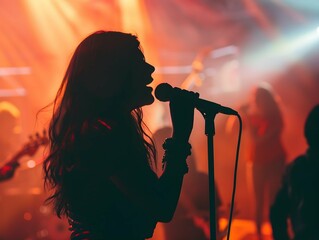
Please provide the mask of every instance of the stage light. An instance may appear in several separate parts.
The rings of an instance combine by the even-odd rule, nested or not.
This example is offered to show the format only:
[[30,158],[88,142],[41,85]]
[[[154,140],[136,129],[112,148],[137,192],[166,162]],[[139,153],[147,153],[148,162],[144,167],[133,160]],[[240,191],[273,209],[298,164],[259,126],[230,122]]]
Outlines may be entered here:
[[34,168],[36,166],[36,162],[34,160],[31,160],[27,161],[27,164],[28,168]]
[[252,48],[249,53],[244,56],[246,64],[252,69],[264,71],[281,71],[285,69],[290,65],[302,59],[309,53],[315,49],[315,47],[319,42],[319,27],[312,27],[310,30],[301,32],[294,32],[286,35],[277,39],[266,44],[263,46],[259,46],[257,50]]

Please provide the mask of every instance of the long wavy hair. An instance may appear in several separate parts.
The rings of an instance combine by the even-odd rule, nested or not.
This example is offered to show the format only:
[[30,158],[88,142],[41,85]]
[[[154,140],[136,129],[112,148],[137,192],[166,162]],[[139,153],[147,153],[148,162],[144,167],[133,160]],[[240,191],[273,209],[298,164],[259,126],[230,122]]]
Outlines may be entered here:
[[282,124],[283,126],[283,119],[279,104],[280,101],[278,97],[274,92],[271,86],[271,85],[266,82],[262,82],[256,87],[255,92],[255,100],[257,105],[260,109],[264,115],[264,117],[266,117],[270,120],[279,121],[281,126]]
[[[53,204],[55,212],[59,217],[63,215],[69,215],[68,203],[63,183],[64,181],[65,173],[69,171],[75,163],[73,158],[68,158],[68,150],[72,148],[73,143],[72,138],[81,132],[81,129],[90,121],[101,117],[110,118],[119,111],[125,107],[125,102],[129,94],[127,85],[134,84],[129,82],[131,67],[131,63],[136,55],[132,54],[140,46],[136,36],[129,34],[118,32],[113,32],[97,31],[86,38],[79,44],[72,57],[64,77],[53,102],[53,114],[49,127],[50,151],[43,164],[45,186],[54,192],[48,197],[47,202]],[[154,142],[146,131],[149,131],[143,121],[143,115],[141,107],[128,112],[127,116],[127,121],[140,137],[144,147],[150,167],[156,166],[156,156]]]

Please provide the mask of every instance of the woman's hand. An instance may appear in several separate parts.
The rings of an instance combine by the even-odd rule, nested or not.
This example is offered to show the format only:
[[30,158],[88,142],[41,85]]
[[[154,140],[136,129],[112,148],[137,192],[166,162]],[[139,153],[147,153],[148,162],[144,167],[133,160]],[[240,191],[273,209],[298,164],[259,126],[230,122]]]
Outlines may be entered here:
[[196,99],[198,99],[199,95],[195,93],[190,95],[190,92],[185,90],[179,90],[173,93],[176,95],[171,99],[170,104],[170,110],[173,129],[173,139],[184,142],[188,142],[191,132],[193,128],[194,115],[194,111]]

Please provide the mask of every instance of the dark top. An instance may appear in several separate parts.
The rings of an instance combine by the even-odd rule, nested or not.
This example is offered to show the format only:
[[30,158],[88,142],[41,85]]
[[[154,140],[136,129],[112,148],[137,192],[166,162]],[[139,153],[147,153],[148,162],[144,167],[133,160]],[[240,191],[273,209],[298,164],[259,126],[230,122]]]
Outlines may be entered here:
[[294,239],[311,240],[317,239],[317,232],[319,228],[319,167],[319,153],[314,153],[310,150],[304,155],[297,157],[287,168],[287,170],[283,180],[283,184],[276,197],[276,199],[271,209],[271,222],[273,230],[273,235],[275,240],[282,240],[289,239],[287,229],[287,220],[290,219],[295,237]]
[[[112,126],[112,128],[103,121],[99,120],[92,124],[88,124],[81,133],[73,138],[73,149],[69,149],[69,158],[78,159],[81,164],[74,165],[67,174],[64,185],[70,212],[70,219],[72,234],[70,239],[144,239],[152,236],[156,223],[145,211],[142,206],[137,203],[132,202],[125,194],[119,191],[111,181],[110,177],[118,171],[125,169],[137,173],[132,176],[139,178],[149,178],[143,180],[156,185],[157,178],[154,172],[149,167],[145,153],[145,149],[142,145],[140,137],[134,130],[123,127]],[[147,174],[138,174],[141,172],[147,172]]]
[[258,164],[263,164],[284,163],[286,154],[281,140],[281,134],[283,129],[283,125],[281,119],[275,116],[262,117],[257,115],[251,115],[249,122],[249,126],[252,138],[251,142],[250,154],[251,154],[250,158],[253,163]]

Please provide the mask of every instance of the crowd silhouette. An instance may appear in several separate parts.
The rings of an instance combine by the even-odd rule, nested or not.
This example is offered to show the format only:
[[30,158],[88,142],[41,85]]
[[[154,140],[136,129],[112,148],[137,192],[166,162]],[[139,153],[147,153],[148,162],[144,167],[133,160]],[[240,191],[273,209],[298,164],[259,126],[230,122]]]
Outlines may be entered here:
[[309,148],[301,155],[296,158],[286,167],[286,171],[282,181],[282,185],[270,210],[271,222],[274,240],[287,240],[291,239],[298,240],[311,240],[318,239],[319,219],[318,221],[319,211],[319,188],[318,186],[319,180],[319,105],[316,105],[310,112],[306,120],[304,128],[304,134]]

